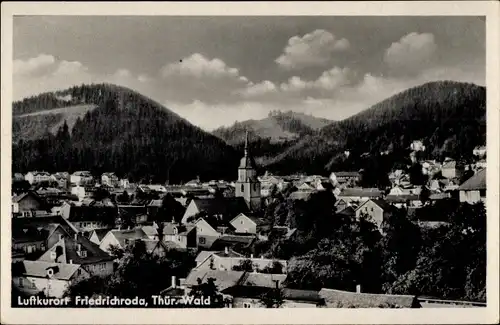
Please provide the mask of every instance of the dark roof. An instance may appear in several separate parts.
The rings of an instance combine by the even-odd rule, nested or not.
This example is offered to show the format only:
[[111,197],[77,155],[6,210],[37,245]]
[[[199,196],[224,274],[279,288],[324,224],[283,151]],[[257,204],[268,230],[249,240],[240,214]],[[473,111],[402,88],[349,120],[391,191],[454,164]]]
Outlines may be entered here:
[[385,198],[386,201],[390,203],[404,203],[408,201],[416,201],[420,200],[419,195],[409,194],[407,195],[387,195]]
[[[51,261],[50,252],[57,252],[57,247],[63,247],[63,251],[65,252],[65,256],[58,256],[56,262],[69,263],[71,262],[75,264],[91,264],[113,260],[114,258],[99,248],[99,246],[92,242],[87,238],[79,234],[75,240],[75,236],[68,236],[63,238],[46,252],[41,256],[39,260],[46,261]],[[81,249],[86,251],[86,257],[82,257],[77,253],[79,243]]]
[[355,214],[355,209],[351,206],[347,206],[347,207],[336,213],[340,215],[350,216],[354,216],[356,213]]
[[214,251],[223,251],[226,247],[235,249],[236,248],[246,248],[250,246],[258,239],[253,235],[248,236],[238,235],[223,235],[214,241],[210,249]]
[[38,228],[42,228],[48,230],[54,230],[54,224],[59,224],[69,235],[73,235],[77,231],[74,226],[61,216],[59,215],[51,215],[47,216],[30,218],[11,218],[12,225],[12,229]]
[[231,220],[231,222],[235,219],[241,215],[245,216],[246,217],[252,221],[258,226],[267,225],[269,222],[266,220],[262,218],[260,218],[253,214],[249,213],[241,213],[239,214]]
[[283,290],[283,294],[285,298],[285,299],[290,300],[302,301],[319,303],[323,301],[319,294],[319,291],[311,290],[306,290],[294,289],[284,288]]
[[[185,225],[169,222],[164,222],[163,225],[163,235],[172,235],[176,234],[180,235],[189,233],[190,231],[194,229],[194,227],[188,227]],[[177,233],[173,232],[176,227],[177,229]]]
[[248,207],[243,197],[228,197],[226,198],[194,198],[190,204],[195,204],[199,211],[203,211],[208,215],[223,215],[226,219],[230,220],[240,213],[248,213],[249,211]]
[[471,177],[461,185],[459,186],[459,190],[486,190],[486,168],[480,170]]
[[382,196],[382,192],[378,189],[370,188],[344,188],[340,194],[339,195],[339,196],[350,197],[366,197],[373,198],[380,197]]
[[14,203],[18,203],[22,200],[28,196],[31,196],[36,199],[39,203],[43,203],[43,201],[40,197],[39,195],[32,191],[28,191],[19,195],[17,195],[12,198],[12,202]]
[[382,199],[373,199],[370,201],[372,201],[376,204],[382,209],[387,211],[393,209],[393,207],[384,200]]
[[96,229],[91,232],[90,231],[89,238],[91,237],[94,232],[100,242],[104,237],[111,229],[107,229],[103,228],[105,229]]
[[68,220],[72,222],[77,221],[87,221],[91,220],[96,221],[101,221],[105,223],[110,225],[114,225],[115,219],[118,214],[118,209],[114,206],[110,206],[97,204],[97,205],[91,204],[93,205],[80,205],[82,206],[75,205],[71,205]]
[[251,286],[269,288],[276,288],[276,281],[278,281],[278,285],[281,287],[286,278],[286,274],[272,274],[252,272],[247,272],[240,280],[238,284],[242,286]]
[[386,307],[413,308],[420,307],[416,296],[406,295],[370,294],[366,293],[359,293],[322,288],[319,293],[320,297],[324,299],[327,306],[335,308],[377,308]]

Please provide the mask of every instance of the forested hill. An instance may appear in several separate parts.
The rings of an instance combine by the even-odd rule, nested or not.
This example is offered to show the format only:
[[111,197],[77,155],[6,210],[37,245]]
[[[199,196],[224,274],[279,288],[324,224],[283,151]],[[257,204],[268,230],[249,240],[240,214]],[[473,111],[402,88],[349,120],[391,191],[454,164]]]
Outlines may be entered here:
[[[332,123],[321,130],[318,134],[306,137],[269,162],[267,168],[276,172],[286,173],[300,171],[319,173],[326,173],[333,170],[365,168],[377,162],[392,165],[398,163],[405,163],[408,158],[410,144],[414,140],[422,140],[426,147],[425,156],[442,160],[445,157],[468,160],[472,155],[472,151],[475,146],[485,144],[486,136],[486,88],[472,84],[447,81],[427,83],[404,91],[383,101],[360,113],[344,120]],[[348,158],[343,154],[348,149],[350,153]],[[361,160],[360,157],[369,157]]]
[[213,131],[213,134],[224,140],[230,144],[239,144],[244,142],[245,132],[248,131],[252,139],[268,139],[272,143],[288,141],[293,140],[299,137],[309,135],[315,134],[318,130],[332,122],[330,120],[292,111],[283,112],[279,111],[272,111],[266,118],[259,120],[249,120],[241,122],[237,122],[229,127],[222,127]]
[[203,179],[222,178],[234,180],[238,161],[241,154],[216,137],[196,127],[156,102],[138,93],[126,88],[108,84],[76,86],[56,93],[43,94],[13,104],[14,115],[25,114],[72,105],[95,105],[94,109],[89,110],[75,121],[72,129],[64,122],[55,134],[47,132],[41,138],[26,140],[21,138],[17,143],[13,143],[13,172],[26,172],[30,170],[63,171],[89,170],[97,174],[108,171],[114,171],[120,176],[125,176],[137,181],[144,178],[149,178],[156,182],[163,182],[168,179],[172,182],[186,181],[199,176]]

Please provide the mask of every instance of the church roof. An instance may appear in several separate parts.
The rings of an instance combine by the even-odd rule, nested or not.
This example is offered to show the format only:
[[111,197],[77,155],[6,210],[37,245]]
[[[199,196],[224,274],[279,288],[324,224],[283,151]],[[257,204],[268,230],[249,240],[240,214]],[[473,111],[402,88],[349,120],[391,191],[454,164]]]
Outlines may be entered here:
[[255,162],[252,156],[249,151],[248,138],[248,132],[247,130],[245,137],[245,142],[244,157],[241,158],[240,162],[239,169],[255,169]]

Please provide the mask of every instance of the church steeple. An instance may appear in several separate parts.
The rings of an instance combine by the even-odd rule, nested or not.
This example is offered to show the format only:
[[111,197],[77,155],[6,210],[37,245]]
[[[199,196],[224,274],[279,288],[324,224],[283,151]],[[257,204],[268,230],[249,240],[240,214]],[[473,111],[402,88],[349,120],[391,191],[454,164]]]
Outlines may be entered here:
[[236,183],[235,194],[236,197],[243,197],[248,206],[252,210],[258,210],[260,207],[260,183],[257,178],[256,168],[255,163],[249,149],[248,132],[246,130],[245,135],[244,156],[241,158],[240,163],[238,170],[238,179]]

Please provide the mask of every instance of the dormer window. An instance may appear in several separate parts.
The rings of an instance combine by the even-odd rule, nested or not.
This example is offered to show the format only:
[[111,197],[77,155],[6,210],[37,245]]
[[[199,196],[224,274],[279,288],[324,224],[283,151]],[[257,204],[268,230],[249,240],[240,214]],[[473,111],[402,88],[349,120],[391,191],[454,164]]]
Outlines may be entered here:
[[83,250],[79,251],[79,256],[83,258],[86,258],[87,256],[87,252],[86,250]]

